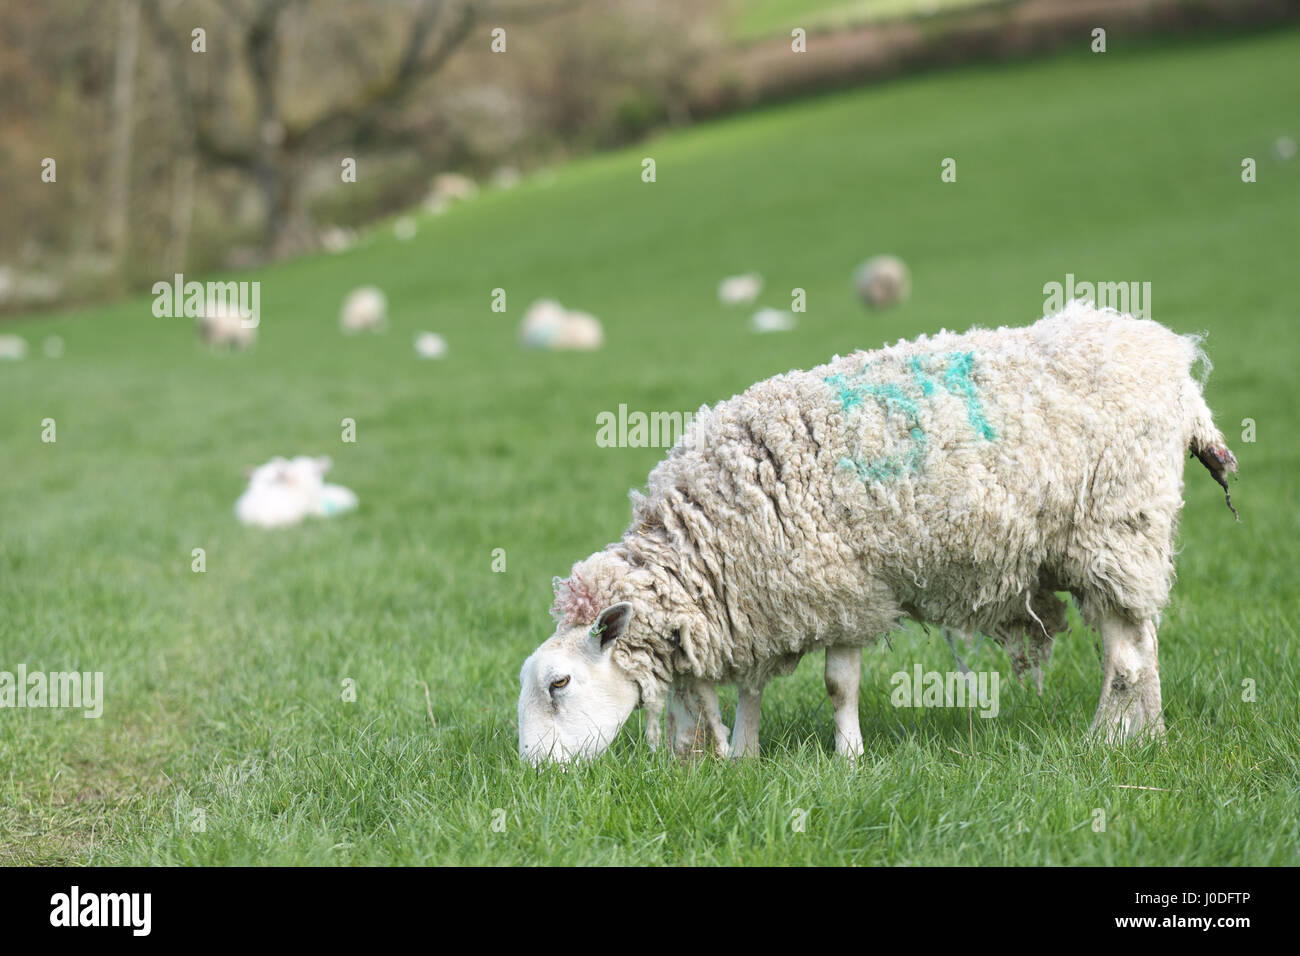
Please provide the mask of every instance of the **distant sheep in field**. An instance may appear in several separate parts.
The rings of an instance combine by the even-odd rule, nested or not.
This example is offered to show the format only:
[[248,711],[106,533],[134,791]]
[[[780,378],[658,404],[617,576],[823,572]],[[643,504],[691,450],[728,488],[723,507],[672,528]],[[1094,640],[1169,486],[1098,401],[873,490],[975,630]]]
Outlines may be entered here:
[[387,326],[387,300],[385,294],[375,286],[363,286],[353,290],[345,299],[340,314],[340,327],[346,334],[355,334],[361,332],[382,332]]
[[741,275],[726,277],[718,286],[718,297],[720,302],[726,305],[748,304],[754,302],[764,286],[762,278],[758,273],[748,273]]
[[333,465],[329,456],[299,456],[291,460],[276,457],[266,464],[250,470],[248,487],[238,500],[234,509],[240,523],[265,527],[282,527],[296,524],[309,516],[329,516],[356,509],[357,496],[349,488],[324,483],[323,477]]
[[904,301],[909,297],[911,285],[909,270],[902,260],[895,256],[883,255],[871,258],[860,266],[854,278],[855,287],[863,302],[873,308],[880,308]]
[[418,333],[414,341],[414,348],[419,357],[427,359],[443,358],[447,354],[448,345],[444,337],[436,333],[426,331]]
[[526,348],[557,350],[592,350],[600,348],[604,341],[603,328],[595,317],[585,312],[569,310],[554,300],[544,299],[533,303],[526,312],[520,327],[520,341]]
[[[653,720],[668,705],[668,733],[680,749],[756,753],[757,695],[769,678],[792,670],[804,653],[827,650],[828,688],[835,703],[838,751],[852,755],[862,749],[856,709],[860,650],[910,619],[1001,637],[1013,649],[1028,635],[1017,670],[1040,665],[1066,618],[1056,591],[1072,594],[1085,621],[1101,633],[1104,679],[1091,731],[1109,742],[1164,734],[1155,624],[1172,586],[1176,527],[1182,504],[1184,458],[1190,450],[1223,486],[1236,465],[1190,371],[1202,355],[1198,340],[1155,324],[1075,302],[1061,313],[1023,328],[945,332],[768,379],[700,414],[634,500],[633,521],[621,540],[575,565],[568,579],[555,581],[557,632],[526,660],[520,675],[519,744],[522,757],[535,762],[593,756],[604,749],[633,710],[644,706]],[[743,692],[734,739],[729,746],[717,702],[718,683],[735,683]]]
[[477,197],[479,189],[476,183],[469,177],[456,173],[441,173],[434,176],[430,189],[423,204],[426,211],[436,214],[446,211],[452,203],[472,200]]
[[0,335],[0,359],[19,360],[25,358],[28,348],[26,340],[21,336],[9,334]]
[[238,308],[233,308],[224,301],[208,300],[203,314],[196,318],[196,329],[201,341],[210,346],[241,350],[248,348],[257,340],[257,325],[247,325]]
[[761,308],[751,316],[749,325],[752,332],[759,334],[790,331],[796,327],[796,315],[791,311],[772,308]]

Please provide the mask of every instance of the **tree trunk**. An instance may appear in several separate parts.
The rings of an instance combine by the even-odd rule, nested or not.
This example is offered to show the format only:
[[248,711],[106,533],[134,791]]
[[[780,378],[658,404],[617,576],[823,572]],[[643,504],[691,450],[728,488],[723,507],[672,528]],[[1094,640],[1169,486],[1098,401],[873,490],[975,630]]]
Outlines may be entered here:
[[135,79],[138,46],[139,0],[118,0],[118,29],[113,96],[113,138],[108,180],[108,206],[105,232],[110,251],[119,269],[125,252],[129,217],[133,114]]
[[261,197],[265,216],[265,247],[273,256],[279,251],[288,221],[287,194],[284,185],[285,158],[282,154],[285,131],[280,115],[276,84],[279,67],[279,52],[277,34],[278,20],[283,4],[274,0],[265,0],[248,32],[246,46],[250,61],[256,99],[258,127],[254,159],[254,174]]

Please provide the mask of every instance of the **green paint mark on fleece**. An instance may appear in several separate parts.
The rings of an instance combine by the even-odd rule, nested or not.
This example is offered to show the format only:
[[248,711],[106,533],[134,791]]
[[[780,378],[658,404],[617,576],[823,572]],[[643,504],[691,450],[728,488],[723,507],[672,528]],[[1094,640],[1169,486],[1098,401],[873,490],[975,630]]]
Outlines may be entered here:
[[[873,398],[888,414],[901,413],[907,420],[911,445],[906,451],[871,461],[843,457],[838,464],[842,467],[854,471],[862,481],[883,481],[918,472],[923,465],[927,449],[927,437],[920,423],[920,408],[917,400],[904,391],[901,385],[891,383],[881,384],[862,380],[870,367],[869,363],[850,376],[839,372],[823,380],[835,390],[836,397],[846,414],[861,405],[866,398]],[[974,352],[948,354],[935,357],[936,368],[928,369],[921,356],[913,356],[908,363],[914,384],[922,399],[932,398],[937,387],[964,399],[969,422],[976,435],[988,441],[994,440],[997,434],[986,418],[973,378]]]
[[913,445],[902,455],[886,456],[871,462],[865,462],[846,457],[839,459],[839,467],[854,471],[864,481],[883,481],[900,477],[905,474],[919,471],[924,458],[926,447],[926,437],[922,429],[915,427],[910,430]]
[[[911,418],[917,418],[919,410],[914,400],[905,394],[900,386],[893,384],[879,384],[860,381],[853,385],[841,372],[823,379],[826,383],[837,389],[840,401],[846,412],[860,404],[865,396],[874,398],[889,411],[899,411]],[[866,370],[865,366],[854,377],[859,378]]]
[[943,380],[944,387],[954,394],[965,397],[969,421],[975,432],[988,441],[993,441],[996,436],[994,429],[985,417],[976,386],[971,378],[975,355],[971,352],[953,354],[947,357],[949,364]]

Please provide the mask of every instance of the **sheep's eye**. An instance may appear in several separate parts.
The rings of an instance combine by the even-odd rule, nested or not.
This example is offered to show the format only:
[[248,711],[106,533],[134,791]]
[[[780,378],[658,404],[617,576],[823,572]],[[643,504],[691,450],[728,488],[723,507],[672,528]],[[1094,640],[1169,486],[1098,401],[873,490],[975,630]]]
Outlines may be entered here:
[[566,686],[570,680],[570,676],[566,676],[558,680],[554,681],[550,685],[552,689],[560,689]]

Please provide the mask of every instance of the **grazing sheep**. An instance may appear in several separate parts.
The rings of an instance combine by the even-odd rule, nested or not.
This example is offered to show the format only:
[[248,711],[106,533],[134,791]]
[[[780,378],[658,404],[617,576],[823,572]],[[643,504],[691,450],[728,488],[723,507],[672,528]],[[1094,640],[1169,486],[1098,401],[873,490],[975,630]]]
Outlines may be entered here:
[[592,350],[600,348],[604,342],[603,330],[598,320],[586,312],[569,310],[554,300],[542,299],[533,303],[526,312],[520,327],[520,341],[526,348],[558,350]]
[[238,500],[235,507],[236,516],[241,523],[266,527],[281,527],[296,524],[309,516],[328,516],[352,510],[357,506],[357,496],[344,486],[324,484],[323,477],[333,464],[328,456],[313,457],[299,456],[291,460],[276,457],[266,464],[250,470],[248,487]]
[[794,329],[796,324],[795,314],[791,311],[772,308],[762,308],[753,314],[750,319],[750,330],[757,334],[790,331]]
[[720,302],[727,305],[746,304],[754,302],[763,287],[762,277],[757,273],[749,273],[741,275],[726,277],[718,286],[718,297]]
[[857,291],[864,303],[873,308],[881,308],[907,299],[910,293],[910,276],[906,264],[896,256],[883,255],[870,258],[859,267],[854,280]]
[[210,346],[241,350],[250,347],[256,340],[257,326],[245,326],[244,318],[237,307],[232,307],[223,300],[208,300],[204,313],[196,318],[196,329],[201,341]]
[[478,185],[467,176],[455,173],[441,173],[434,176],[430,189],[423,203],[425,210],[434,214],[440,214],[446,211],[453,202],[474,200],[478,194]]
[[1220,483],[1237,467],[1190,371],[1201,355],[1198,340],[1147,321],[1073,302],[1063,312],[1027,327],[937,334],[768,379],[696,416],[689,430],[649,477],[647,495],[634,495],[633,522],[620,541],[576,564],[567,580],[556,580],[556,633],[527,659],[520,674],[519,752],[532,762],[599,754],[638,704],[655,716],[669,703],[668,731],[678,746],[729,752],[714,688],[727,681],[751,693],[813,649],[830,649],[837,717],[857,688],[856,652],[909,617],[968,632],[1043,636],[1024,661],[1041,662],[1057,620],[1055,591],[1069,591],[1102,640],[1104,680],[1092,732],[1111,741],[1163,733],[1155,619],[1169,597],[1185,455],[1190,449]]
[[415,351],[419,357],[429,359],[443,358],[447,353],[448,345],[444,337],[436,333],[426,331],[418,333],[414,341]]
[[434,194],[449,200],[466,201],[474,199],[478,194],[478,185],[470,178],[461,174],[444,172],[434,176],[431,187]]
[[343,332],[351,334],[367,331],[383,331],[387,326],[387,298],[381,290],[373,286],[363,286],[354,290],[345,298],[340,315],[340,326]]
[[318,241],[322,248],[333,254],[338,254],[346,251],[356,243],[357,238],[355,230],[332,226],[323,230],[318,237]]
[[19,360],[25,358],[28,348],[26,340],[21,336],[9,334],[0,335],[0,359]]

